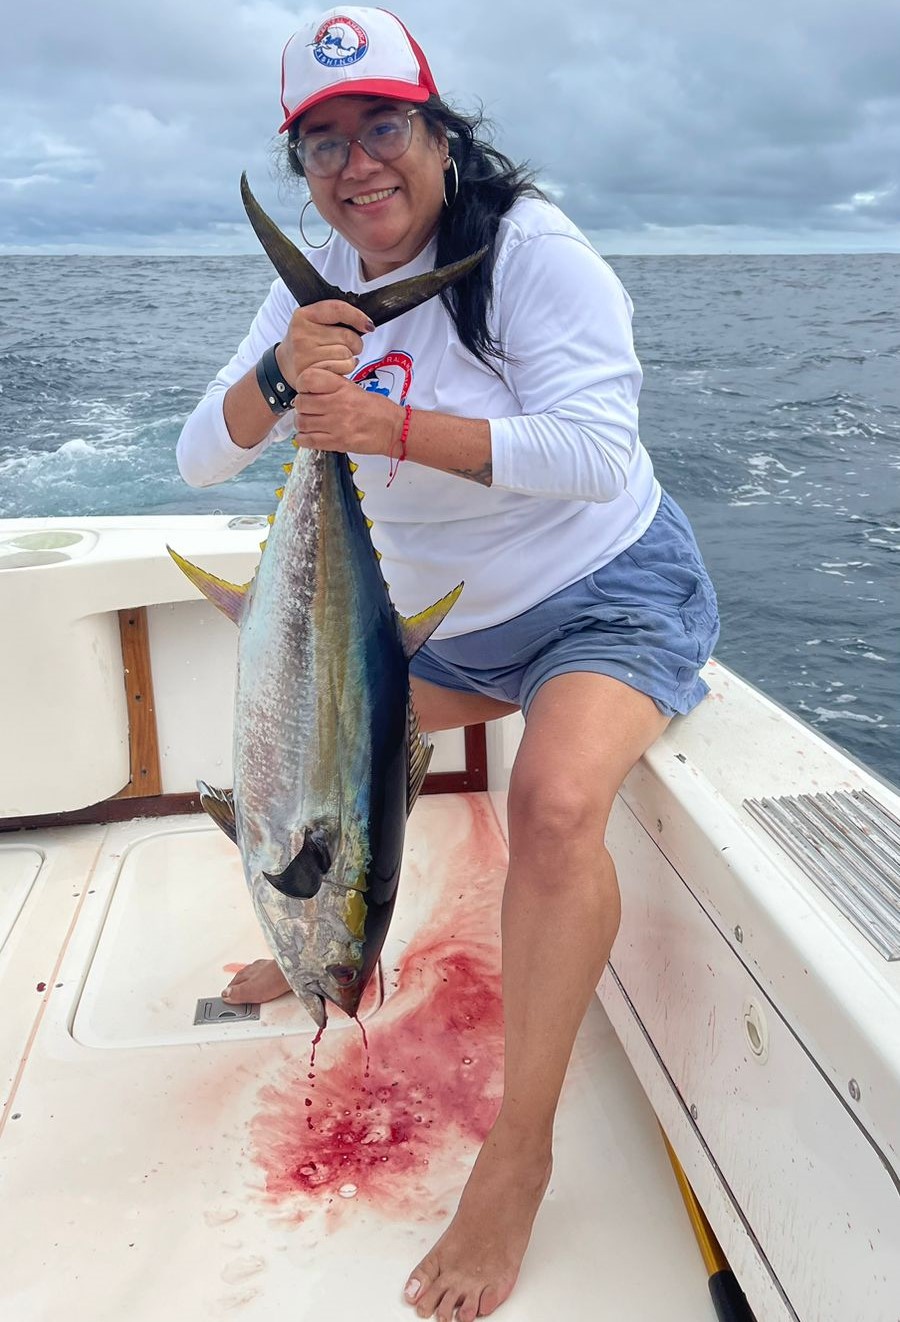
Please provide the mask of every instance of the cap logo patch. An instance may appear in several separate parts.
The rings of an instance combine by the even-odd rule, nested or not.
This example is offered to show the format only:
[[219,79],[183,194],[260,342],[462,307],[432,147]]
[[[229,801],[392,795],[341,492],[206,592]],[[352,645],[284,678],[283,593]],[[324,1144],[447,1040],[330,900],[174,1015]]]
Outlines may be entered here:
[[320,27],[312,44],[314,55],[319,63],[329,68],[340,68],[356,63],[365,55],[368,47],[368,38],[365,32],[356,22],[345,16],[338,16],[329,20]]

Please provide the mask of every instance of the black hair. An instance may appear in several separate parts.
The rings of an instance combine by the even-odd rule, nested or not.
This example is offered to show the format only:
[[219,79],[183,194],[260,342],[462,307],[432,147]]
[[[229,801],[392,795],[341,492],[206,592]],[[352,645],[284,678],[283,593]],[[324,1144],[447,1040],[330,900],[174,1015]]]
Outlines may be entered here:
[[[518,166],[478,134],[487,127],[481,113],[469,117],[451,108],[435,95],[419,107],[432,137],[444,132],[459,179],[455,197],[453,167],[446,172],[445,184],[449,204],[442,209],[437,235],[436,267],[448,265],[486,247],[486,256],[476,269],[440,295],[454,321],[461,341],[465,348],[488,367],[494,366],[490,359],[506,360],[506,353],[490,331],[487,320],[493,294],[493,271],[499,222],[520,196],[544,197],[536,185],[533,172],[526,166]],[[296,122],[289,128],[287,154],[290,171],[303,178],[303,168],[293,149],[300,132]]]

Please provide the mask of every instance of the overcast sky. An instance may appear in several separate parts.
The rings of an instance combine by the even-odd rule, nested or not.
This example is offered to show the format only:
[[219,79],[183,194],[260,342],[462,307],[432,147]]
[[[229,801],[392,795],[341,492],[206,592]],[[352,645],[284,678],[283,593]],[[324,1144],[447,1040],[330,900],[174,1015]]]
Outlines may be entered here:
[[[423,46],[444,97],[466,110],[483,101],[503,151],[538,166],[540,178],[574,220],[608,253],[900,250],[900,0],[573,0],[563,5],[544,0],[405,0],[394,7]],[[280,120],[280,54],[295,27],[321,10],[262,0],[61,0],[5,1],[10,7],[0,51],[0,252],[257,252],[238,197],[239,172],[246,168],[258,198],[285,227],[294,227],[302,195],[279,184],[270,159]]]

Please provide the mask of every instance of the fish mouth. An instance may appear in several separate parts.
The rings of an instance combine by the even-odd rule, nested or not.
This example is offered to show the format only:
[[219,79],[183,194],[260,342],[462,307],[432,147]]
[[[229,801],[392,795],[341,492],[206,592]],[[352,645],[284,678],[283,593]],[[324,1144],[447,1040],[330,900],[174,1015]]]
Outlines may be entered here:
[[326,990],[318,983],[307,985],[303,993],[299,998],[318,1028],[325,1028],[327,1020],[327,1003],[334,1005],[351,1018],[356,1018],[364,989],[357,981],[353,986],[342,987],[336,986],[332,989]]
[[[319,1027],[325,1027],[327,1011],[327,1003],[334,1005],[349,1017],[356,1018],[366,984],[361,982],[358,970],[345,966],[331,966],[325,971],[329,976],[325,980],[326,986],[319,980],[307,983],[302,994],[297,993],[308,1012]],[[332,967],[341,976],[337,976],[332,971]]]
[[317,985],[312,986],[308,985],[302,994],[298,994],[300,1000],[318,1028],[322,1030],[326,1027],[327,1017],[325,995]]

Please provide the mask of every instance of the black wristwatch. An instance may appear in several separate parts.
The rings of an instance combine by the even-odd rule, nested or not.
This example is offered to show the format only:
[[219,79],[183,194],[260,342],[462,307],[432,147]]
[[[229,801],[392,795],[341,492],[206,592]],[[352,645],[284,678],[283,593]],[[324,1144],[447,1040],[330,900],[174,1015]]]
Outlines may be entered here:
[[256,378],[260,389],[272,413],[276,415],[281,415],[292,406],[298,392],[284,379],[277,362],[276,352],[279,342],[266,350],[256,365]]

